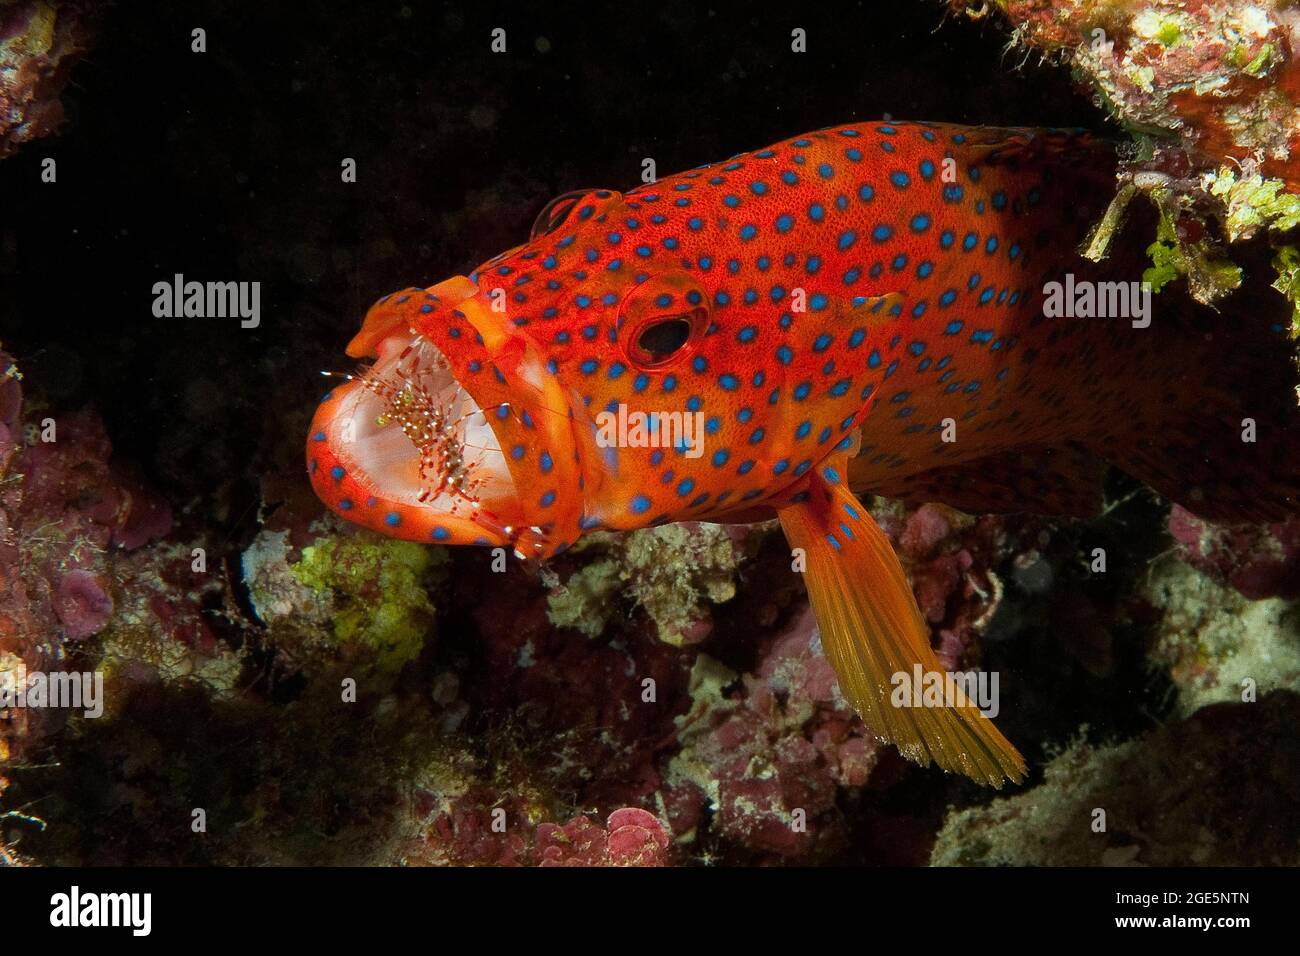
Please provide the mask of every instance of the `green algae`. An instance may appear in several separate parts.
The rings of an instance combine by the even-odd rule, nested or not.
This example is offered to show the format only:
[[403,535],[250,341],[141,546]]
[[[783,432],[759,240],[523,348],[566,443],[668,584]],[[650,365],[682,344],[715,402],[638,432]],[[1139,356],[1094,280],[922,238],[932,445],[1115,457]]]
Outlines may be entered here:
[[418,655],[433,624],[435,610],[424,584],[429,573],[446,559],[445,551],[409,542],[383,538],[339,537],[323,539],[303,550],[301,560],[289,568],[296,579],[313,592],[332,594],[335,604],[332,616],[334,636],[339,645],[365,646],[374,655],[378,671],[393,672]]
[[1156,41],[1166,48],[1172,48],[1189,33],[1195,33],[1195,25],[1176,13],[1148,9],[1141,12],[1131,20],[1131,27],[1135,34],[1143,39]]
[[1271,263],[1278,276],[1271,286],[1284,295],[1290,302],[1292,307],[1291,326],[1291,334],[1293,338],[1300,339],[1300,247],[1292,245],[1279,248]]
[[601,633],[617,608],[617,596],[622,587],[622,577],[618,561],[611,559],[603,559],[585,566],[570,576],[564,586],[553,591],[548,597],[548,619],[556,626],[574,628],[590,638],[595,638]]
[[1143,271],[1142,281],[1150,284],[1153,293],[1159,293],[1167,285],[1178,278],[1180,271],[1177,244],[1169,242],[1162,238],[1158,238],[1145,250],[1152,261],[1152,266]]
[[1277,232],[1286,232],[1300,225],[1300,195],[1285,191],[1285,183],[1279,179],[1265,179],[1257,173],[1245,177],[1228,167],[1222,167],[1214,174],[1206,179],[1208,192],[1221,200],[1225,209],[1224,230],[1230,243],[1248,237],[1265,228]]
[[1253,76],[1263,75],[1272,65],[1276,50],[1272,44],[1264,43],[1256,57],[1243,67],[1243,71]]
[[1220,256],[1213,241],[1207,237],[1193,242],[1181,238],[1176,225],[1186,203],[1165,184],[1162,176],[1151,180],[1136,176],[1122,184],[1083,246],[1081,254],[1090,261],[1099,262],[1105,258],[1115,237],[1123,228],[1128,206],[1137,195],[1145,194],[1158,211],[1156,238],[1145,250],[1152,263],[1143,273],[1142,280],[1150,285],[1154,294],[1181,276],[1187,278],[1189,291],[1197,301],[1208,305],[1239,286],[1242,280],[1242,270],[1232,262]]
[[1179,208],[1177,201],[1167,189],[1152,189],[1149,194],[1159,213],[1156,240],[1146,248],[1153,264],[1143,273],[1143,281],[1151,284],[1154,293],[1179,276],[1186,276],[1189,292],[1198,302],[1209,305],[1241,285],[1243,274],[1241,268],[1231,261],[1218,255],[1213,243],[1207,237],[1191,243],[1180,238],[1176,225]]

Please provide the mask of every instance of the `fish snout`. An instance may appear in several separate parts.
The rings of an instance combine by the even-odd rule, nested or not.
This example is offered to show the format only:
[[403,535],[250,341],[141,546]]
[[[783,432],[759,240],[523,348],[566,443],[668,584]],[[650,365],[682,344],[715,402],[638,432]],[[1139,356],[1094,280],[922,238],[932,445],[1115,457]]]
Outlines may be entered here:
[[425,290],[411,289],[384,298],[372,308],[346,351],[355,358],[370,357],[375,361],[325,397],[313,418],[307,449],[308,474],[320,498],[340,516],[379,532],[413,541],[511,547],[519,557],[545,558],[577,538],[580,513],[579,478],[568,406],[556,377],[548,373],[537,348],[493,308],[494,299],[468,277],[456,276]]

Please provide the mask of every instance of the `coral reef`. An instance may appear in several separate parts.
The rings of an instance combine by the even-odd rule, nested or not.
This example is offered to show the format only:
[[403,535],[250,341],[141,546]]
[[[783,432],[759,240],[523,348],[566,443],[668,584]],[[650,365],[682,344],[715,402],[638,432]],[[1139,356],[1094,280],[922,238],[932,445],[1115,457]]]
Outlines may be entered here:
[[1300,605],[1283,597],[1264,596],[1291,579],[1277,570],[1291,557],[1275,544],[1287,536],[1289,525],[1215,527],[1175,508],[1169,526],[1180,548],[1156,557],[1136,587],[1132,612],[1150,623],[1144,666],[1167,677],[1173,706],[1166,721],[1155,729],[1128,740],[1097,739],[1085,729],[1046,764],[1043,783],[1026,793],[950,814],[936,842],[930,862],[939,865],[1298,865],[1300,845],[1265,835],[1293,832],[1300,812],[1300,792],[1295,785],[1300,749],[1287,729],[1300,713]]
[[[133,601],[132,579],[121,567],[130,561],[123,554],[169,532],[172,522],[170,508],[125,468],[113,467],[110,444],[97,417],[86,411],[55,417],[45,414],[25,424],[19,370],[9,357],[0,352],[0,367],[4,368],[0,392],[0,558],[0,659],[6,672],[41,672],[62,668],[69,659],[82,653],[81,644],[107,627],[119,605]],[[16,740],[39,737],[60,726],[60,711],[22,709],[2,726],[12,760],[21,756]]]
[[[4,415],[0,453],[0,674],[15,684],[25,675],[58,671],[95,672],[104,679],[103,721],[122,713],[132,695],[169,684],[197,685],[215,697],[235,692],[242,667],[240,655],[217,637],[212,618],[223,588],[220,576],[202,571],[204,549],[166,540],[173,528],[172,509],[128,463],[116,459],[100,418],[90,410],[53,415],[37,399],[27,411],[26,428],[17,367],[5,356],[0,362],[8,370],[0,387],[0,409]],[[84,728],[88,718],[62,707],[12,708],[0,722],[0,795],[18,772],[38,762],[38,753],[71,721]]]
[[1179,694],[1177,709],[1182,715],[1190,715],[1211,702],[1252,700],[1275,689],[1300,690],[1300,606],[1278,598],[1250,600],[1180,561],[1165,558],[1154,566],[1143,590],[1161,615],[1150,653],[1153,663],[1166,668]]
[[60,97],[73,66],[90,45],[98,4],[77,0],[20,0],[0,7],[0,159],[12,153],[22,144],[52,134],[62,123],[64,115]]
[[1194,567],[1230,585],[1247,598],[1254,600],[1272,597],[1300,598],[1300,519],[1263,525],[1257,524],[1224,525],[1206,521],[1175,505],[1169,518],[1169,531],[1179,546],[1181,555]]
[[[239,559],[247,611],[225,576],[194,572],[195,544],[176,542],[169,510],[118,462],[93,412],[57,416],[57,442],[9,448],[9,538],[40,558],[12,577],[42,597],[11,606],[43,621],[69,620],[41,656],[30,640],[18,646],[29,666],[68,658],[103,671],[110,694],[105,717],[60,747],[135,755],[130,764],[91,783],[73,781],[75,759],[66,770],[26,771],[21,795],[90,787],[134,807],[143,820],[187,812],[177,800],[205,805],[215,828],[201,851],[136,833],[74,852],[66,822],[51,833],[26,832],[12,852],[35,847],[43,859],[242,861],[585,865],[835,860],[851,852],[857,836],[893,863],[922,861],[937,814],[863,805],[921,773],[878,744],[840,696],[785,545],[767,526],[689,525],[594,537],[537,574],[514,562],[501,571],[486,553],[417,546],[342,527],[273,472],[263,478],[263,494],[278,502]],[[943,658],[954,668],[978,663],[980,639],[1005,600],[1000,566],[1042,539],[1039,521],[971,517],[940,507],[905,508],[880,502],[874,510],[906,561]],[[256,739],[230,768],[171,767],[168,739],[201,720],[204,739]],[[329,755],[293,742],[328,738],[340,709],[360,715]],[[22,433],[16,373],[0,393],[7,435]],[[80,561],[55,560],[75,537],[92,543]],[[363,819],[339,819],[335,808],[362,800],[372,809]],[[178,772],[192,781],[171,797],[155,788]],[[311,831],[334,833],[329,847],[312,845]],[[354,761],[348,774],[329,776],[338,760]],[[358,766],[356,747],[380,739]],[[13,630],[27,636],[41,629],[27,621]]]
[[[715,841],[746,849],[756,861],[827,859],[844,850],[854,826],[846,809],[865,785],[885,791],[909,772],[892,749],[882,748],[840,694],[832,669],[823,654],[812,611],[801,605],[787,623],[762,640],[753,669],[739,674],[705,653],[696,657],[691,674],[689,710],[677,718],[679,750],[667,763],[662,800],[678,837],[695,839],[698,827]],[[913,510],[881,502],[874,511],[908,567],[923,612],[936,629],[937,649],[943,662],[954,669],[974,666],[979,660],[979,639],[1001,604],[1004,591],[996,568],[1015,552],[1034,523],[995,518],[977,519],[930,504]],[[912,826],[905,814],[887,814],[874,821],[876,827],[907,832]],[[906,841],[899,841],[894,862],[909,860]],[[766,557],[788,563],[788,553]]]
[[1005,589],[997,567],[1013,555],[1026,556],[1025,543],[1037,542],[1044,523],[1032,518],[991,516],[973,517],[942,505],[926,504],[913,509],[883,502],[873,512],[892,541],[911,578],[921,611],[936,633],[938,658],[951,670],[960,670],[978,663],[978,641],[1001,606]]
[[1193,160],[1193,173],[1253,164],[1263,178],[1300,184],[1300,101],[1300,67],[1293,57],[1298,20],[1287,0],[1021,0],[992,0],[992,4],[950,0],[957,11],[976,16],[995,6],[1013,27],[1015,41],[1064,59],[1091,84],[1101,104],[1132,130],[1168,136]]
[[623,594],[653,619],[660,639],[676,647],[702,642],[712,630],[710,604],[723,604],[735,595],[734,575],[745,558],[748,526],[722,526],[693,522],[639,530],[620,536],[603,533],[584,538],[577,547],[584,552],[600,549],[605,557],[585,564],[548,597],[550,621],[557,626],[573,627],[592,637],[600,632],[619,609],[618,595]]
[[420,653],[432,631],[435,612],[427,588],[446,559],[445,550],[345,530],[333,535],[321,535],[293,556],[287,532],[264,530],[244,553],[242,562],[253,608],[261,622],[271,627],[269,639],[294,669],[306,669],[332,659],[361,663],[366,671],[394,674]]
[[1281,246],[1275,260],[1276,288],[1292,301],[1294,332],[1300,337],[1300,301],[1294,281],[1295,246],[1284,239],[1300,222],[1300,65],[1294,54],[1300,47],[1300,16],[1288,0],[996,0],[949,0],[951,8],[963,15],[982,18],[993,6],[1012,27],[1013,42],[1067,63],[1091,89],[1097,102],[1130,132],[1135,142],[1120,170],[1116,196],[1084,253],[1093,259],[1104,258],[1129,202],[1139,193],[1147,195],[1159,214],[1158,232],[1149,250],[1154,264],[1145,277],[1157,290],[1176,275],[1186,276],[1191,294],[1209,304],[1241,285],[1241,272],[1221,246],[1266,234]]
[[1300,717],[1300,695],[1284,691],[1254,703],[1220,704],[1205,708],[1186,721],[1163,727],[1142,738],[1104,747],[1077,741],[1047,765],[1044,782],[1032,791],[952,814],[937,838],[931,860],[934,865],[1139,865],[1148,866],[1299,865],[1300,851],[1294,836],[1300,829],[1300,748],[1291,729]]
[[418,789],[413,810],[420,820],[418,835],[400,846],[394,861],[406,865],[431,865],[604,866],[662,866],[670,864],[674,856],[670,837],[659,818],[644,809],[628,807],[612,811],[603,826],[580,814],[563,823],[519,821],[499,799],[496,806],[477,808],[467,803],[474,792],[474,783],[466,783],[453,793],[446,792],[447,775],[441,773],[433,780],[439,792]]
[[840,787],[856,789],[866,784],[880,757],[880,749],[839,693],[833,671],[822,653],[811,611],[805,610],[769,644],[755,673],[741,677],[704,654],[697,657],[691,676],[691,710],[678,720],[681,749],[668,763],[664,799],[676,831],[690,835],[701,822],[706,805],[713,813],[708,825],[715,836],[773,858],[802,859],[840,849],[848,830],[837,802]]

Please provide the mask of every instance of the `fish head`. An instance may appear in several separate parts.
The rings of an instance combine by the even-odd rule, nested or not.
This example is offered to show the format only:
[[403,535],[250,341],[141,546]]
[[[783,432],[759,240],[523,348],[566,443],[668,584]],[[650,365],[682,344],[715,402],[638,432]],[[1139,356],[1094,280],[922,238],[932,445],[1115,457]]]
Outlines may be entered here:
[[578,475],[565,396],[532,337],[511,324],[492,288],[478,284],[473,277],[455,276],[427,289],[409,289],[383,298],[369,310],[361,331],[348,346],[348,355],[373,362],[326,395],[315,413],[307,445],[308,472],[316,492],[331,509],[346,519],[393,537],[422,542],[510,547],[521,557],[546,557],[578,537]]
[[[724,520],[774,501],[820,460],[853,440],[866,395],[858,379],[836,372],[826,343],[855,348],[867,338],[867,320],[842,303],[796,288],[802,268],[776,267],[761,278],[765,294],[739,293],[734,270],[701,268],[711,246],[694,228],[710,198],[703,191],[694,210],[674,203],[671,194],[593,190],[562,195],[541,211],[527,243],[496,256],[469,276],[388,296],[373,307],[348,354],[376,358],[372,366],[327,397],[316,414],[308,444],[308,467],[318,494],[340,515],[390,535],[416,540],[512,546],[523,557],[548,557],[594,528],[623,530],[679,520]],[[713,217],[728,214],[719,191]]]

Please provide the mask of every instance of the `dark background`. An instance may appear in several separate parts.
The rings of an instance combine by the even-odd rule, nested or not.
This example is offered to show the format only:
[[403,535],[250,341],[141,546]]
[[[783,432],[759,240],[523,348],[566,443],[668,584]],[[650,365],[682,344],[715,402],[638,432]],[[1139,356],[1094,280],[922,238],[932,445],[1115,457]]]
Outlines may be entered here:
[[[254,533],[258,474],[300,460],[302,429],[324,385],[321,370],[351,370],[342,350],[370,302],[389,291],[462,273],[523,238],[547,198],[579,186],[624,188],[637,181],[643,157],[654,157],[661,176],[818,127],[880,116],[1008,125],[1099,125],[1099,113],[1073,91],[1063,70],[1028,62],[1019,70],[1000,25],[948,18],[938,2],[723,6],[671,1],[603,6],[307,3],[132,3],[106,8],[97,42],[64,93],[68,119],[60,136],[31,144],[0,167],[0,339],[56,410],[92,404],[105,417],[118,454],[141,462],[166,493],[222,524],[235,547]],[[188,279],[262,282],[262,327],[243,330],[236,319],[155,319],[152,285],[179,272]],[[490,53],[490,30],[507,30],[508,53]],[[792,28],[807,30],[808,53],[790,52]],[[357,159],[358,182],[341,183],[342,158]],[[57,160],[57,184],[40,183],[40,162]],[[194,27],[207,30],[207,53],[190,52]]]

